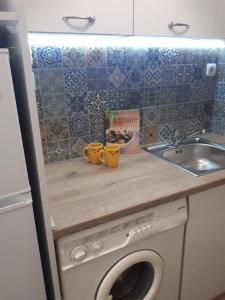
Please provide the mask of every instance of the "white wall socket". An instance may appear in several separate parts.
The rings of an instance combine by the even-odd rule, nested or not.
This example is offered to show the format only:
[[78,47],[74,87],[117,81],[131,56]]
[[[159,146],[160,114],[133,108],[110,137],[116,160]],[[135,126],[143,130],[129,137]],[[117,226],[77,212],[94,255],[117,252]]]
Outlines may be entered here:
[[207,65],[206,76],[211,77],[215,76],[216,74],[217,69],[217,65],[214,63],[210,63],[208,64]]

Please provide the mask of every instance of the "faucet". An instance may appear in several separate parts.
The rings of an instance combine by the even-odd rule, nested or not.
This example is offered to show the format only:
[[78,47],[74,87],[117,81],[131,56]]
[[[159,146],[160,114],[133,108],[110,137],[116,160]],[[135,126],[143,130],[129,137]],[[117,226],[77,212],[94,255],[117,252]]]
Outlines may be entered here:
[[180,140],[179,138],[180,136],[180,131],[176,129],[172,132],[174,133],[172,134],[171,143],[174,148],[175,147],[177,146]]
[[[179,138],[180,136],[180,131],[176,129],[173,132],[171,140],[171,143],[173,147],[177,147],[179,143],[181,143],[184,139],[183,139]],[[196,135],[197,134],[204,134],[206,133],[206,129],[201,129],[203,130],[196,131],[191,134],[187,136],[186,136],[185,140],[186,138],[187,139],[191,137]]]

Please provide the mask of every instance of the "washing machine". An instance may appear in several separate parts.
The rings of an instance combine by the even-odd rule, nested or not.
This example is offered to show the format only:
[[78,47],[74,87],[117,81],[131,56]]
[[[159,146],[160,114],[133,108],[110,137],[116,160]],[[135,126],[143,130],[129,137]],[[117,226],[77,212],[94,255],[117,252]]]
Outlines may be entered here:
[[187,208],[185,199],[181,199],[128,216],[93,228],[58,239],[56,243],[63,300],[178,300],[180,283],[184,227],[187,220]]

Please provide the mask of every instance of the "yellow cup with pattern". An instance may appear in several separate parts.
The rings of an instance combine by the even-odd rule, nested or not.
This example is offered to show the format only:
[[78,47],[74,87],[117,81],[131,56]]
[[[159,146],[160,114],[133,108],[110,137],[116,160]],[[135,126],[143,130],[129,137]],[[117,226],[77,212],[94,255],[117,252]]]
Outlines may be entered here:
[[98,154],[98,156],[99,160],[107,166],[112,167],[117,167],[119,162],[120,154],[120,146],[116,144],[110,144],[106,146],[105,145],[104,149],[100,150],[100,151]]
[[83,154],[84,158],[91,162],[91,163],[96,165],[100,163],[99,157],[98,156],[99,152],[103,149],[103,144],[101,143],[89,143],[83,150]]

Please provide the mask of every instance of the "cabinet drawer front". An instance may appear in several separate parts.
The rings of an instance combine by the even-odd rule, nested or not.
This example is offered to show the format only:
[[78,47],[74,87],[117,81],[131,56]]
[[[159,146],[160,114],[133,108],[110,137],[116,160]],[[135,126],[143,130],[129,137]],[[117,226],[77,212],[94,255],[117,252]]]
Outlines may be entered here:
[[[68,0],[59,1],[51,0],[21,0],[24,7],[28,31],[37,32],[64,32],[89,33],[112,34],[133,34],[133,0],[80,0],[76,1]],[[94,23],[89,22],[88,20],[70,19],[66,23],[62,18],[68,16],[86,17],[95,16],[96,19]]]
[[[135,15],[134,22],[134,34],[139,35],[168,36],[174,36],[178,35],[189,37],[212,37],[216,13],[217,2],[214,0],[173,0],[169,1],[165,0],[158,0],[157,2],[154,0],[135,0],[134,11]],[[190,25],[187,31],[185,26],[175,26],[173,30],[169,30],[168,25],[171,21],[175,23],[182,23]]]

